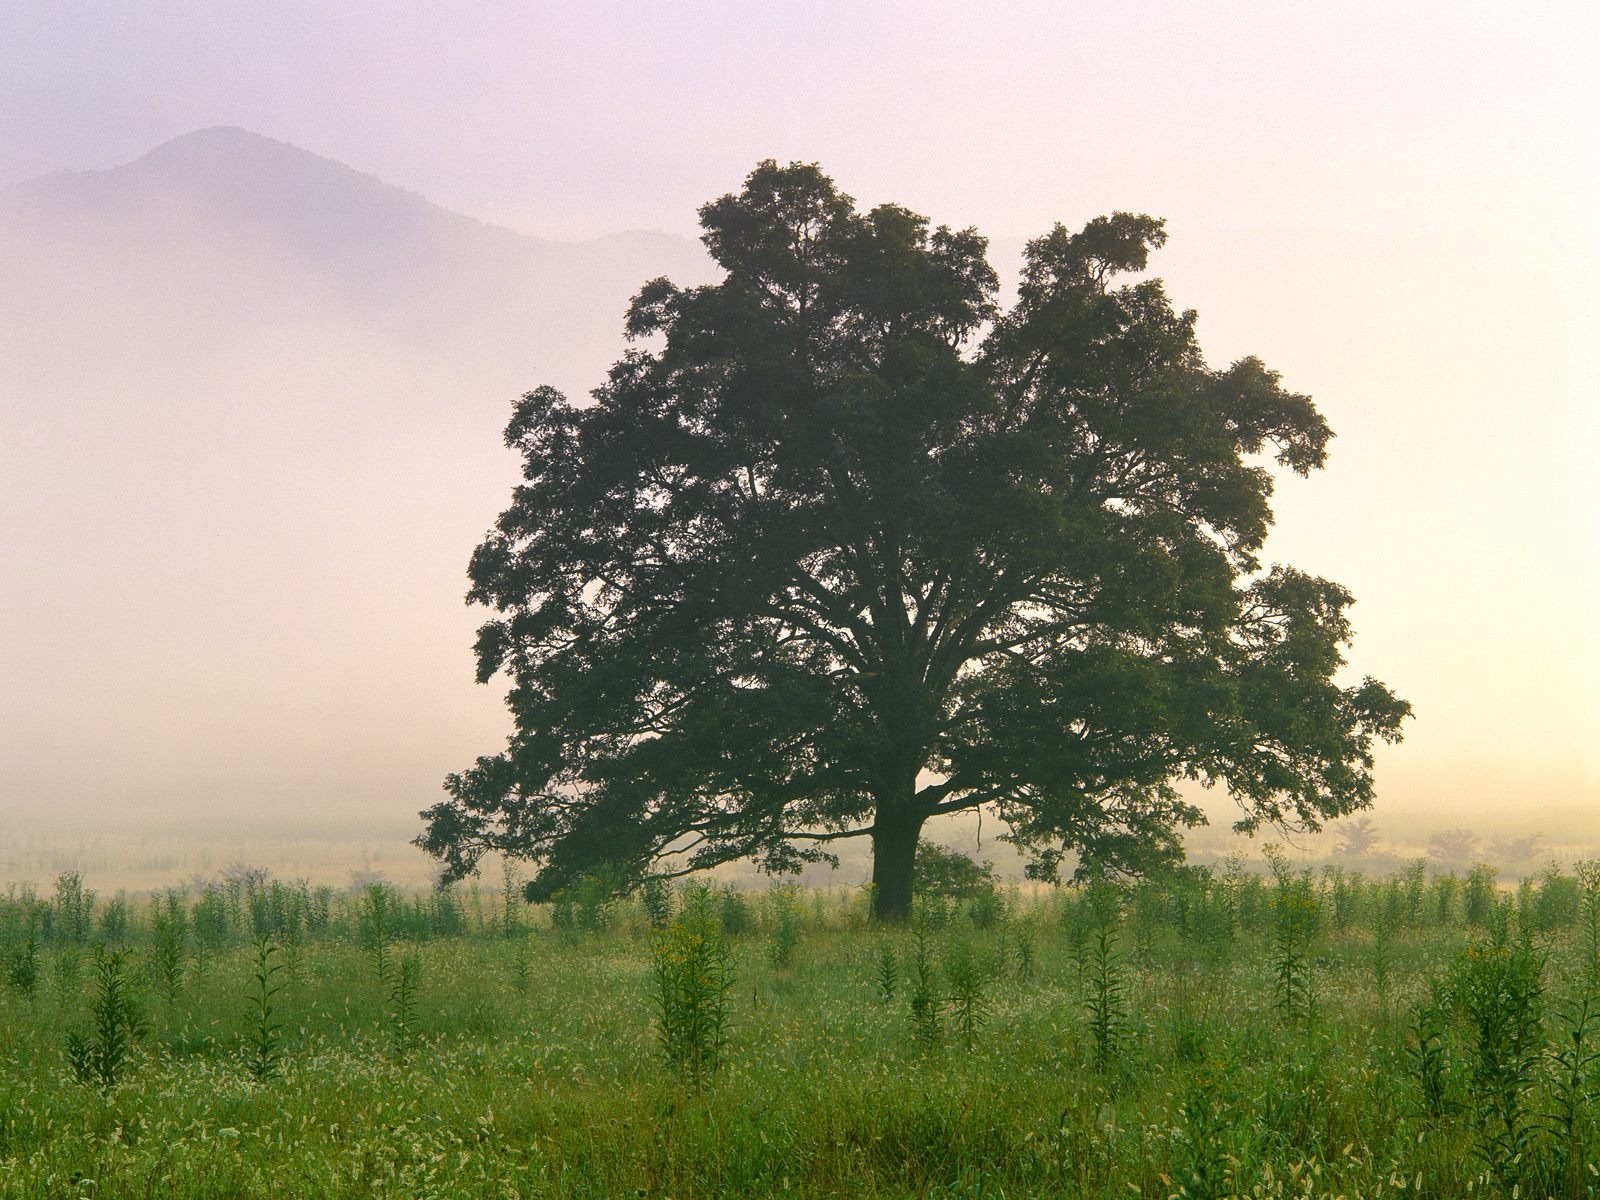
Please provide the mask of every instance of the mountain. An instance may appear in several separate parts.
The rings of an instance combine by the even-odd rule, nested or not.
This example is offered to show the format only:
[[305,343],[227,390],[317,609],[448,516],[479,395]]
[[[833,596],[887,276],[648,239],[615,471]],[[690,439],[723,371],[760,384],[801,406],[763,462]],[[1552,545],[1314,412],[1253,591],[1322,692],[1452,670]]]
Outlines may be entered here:
[[142,313],[222,314],[233,320],[310,312],[421,341],[449,353],[464,344],[484,353],[522,356],[567,386],[592,386],[594,366],[610,360],[627,298],[653,273],[694,280],[706,278],[709,264],[697,242],[661,234],[633,232],[573,245],[530,237],[458,214],[348,166],[242,129],[219,127],[174,138],[131,163],[103,171],[65,172],[22,183],[0,194],[0,244],[12,265],[8,298],[39,304],[137,298]]
[[660,234],[628,234],[568,245],[481,223],[342,164],[244,130],[217,128],[182,136],[121,167],[48,176],[0,192],[0,730],[0,829],[170,816],[190,827],[284,814],[383,813],[402,823],[436,796],[443,775],[498,745],[505,725],[495,692],[472,686],[470,645],[478,616],[462,606],[467,556],[507,499],[516,470],[499,437],[515,397],[546,382],[578,395],[597,384],[621,350],[626,300],[649,277],[702,281],[712,270],[697,242]]

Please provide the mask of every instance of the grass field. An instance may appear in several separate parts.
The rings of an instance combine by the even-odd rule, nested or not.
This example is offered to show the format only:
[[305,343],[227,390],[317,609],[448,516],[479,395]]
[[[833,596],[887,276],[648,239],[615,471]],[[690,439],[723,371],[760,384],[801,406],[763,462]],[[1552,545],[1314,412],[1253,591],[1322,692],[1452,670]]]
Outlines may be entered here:
[[926,897],[912,929],[873,929],[861,891],[658,892],[610,903],[597,885],[553,908],[529,909],[509,889],[402,895],[380,886],[336,893],[250,875],[131,901],[93,898],[71,874],[42,896],[13,887],[0,903],[0,1196],[308,1196],[1421,1197],[1600,1196],[1600,876],[1592,864],[1499,890],[1488,872],[1366,880],[1334,872],[1253,873],[1237,862],[1155,883],[1028,893],[974,885],[963,898]]

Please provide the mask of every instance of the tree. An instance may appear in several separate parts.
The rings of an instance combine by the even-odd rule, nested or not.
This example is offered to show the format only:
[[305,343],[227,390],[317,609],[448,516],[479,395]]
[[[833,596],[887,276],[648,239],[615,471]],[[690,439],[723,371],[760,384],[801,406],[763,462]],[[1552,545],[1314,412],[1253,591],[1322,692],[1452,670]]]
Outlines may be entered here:
[[1351,823],[1340,826],[1336,831],[1341,841],[1340,851],[1346,858],[1361,858],[1371,853],[1380,839],[1380,832],[1368,816],[1361,816]]
[[1336,584],[1258,559],[1271,520],[1269,455],[1301,475],[1322,464],[1331,433],[1315,407],[1252,357],[1212,370],[1196,346],[1194,312],[1174,312],[1158,279],[1126,281],[1166,239],[1161,221],[1122,213],[1031,241],[1016,303],[1002,313],[984,239],[887,204],[863,213],[814,166],[763,162],[743,187],[699,210],[704,242],[726,277],[698,289],[650,280],[630,304],[625,329],[635,343],[585,405],[542,387],[517,404],[505,440],[522,455],[524,482],[471,560],[469,599],[496,610],[477,638],[478,679],[508,674],[515,730],[504,750],[447,779],[448,800],[428,809],[419,842],[457,878],[494,850],[536,861],[529,897],[542,898],[602,862],[633,876],[675,874],[745,857],[774,872],[829,858],[835,841],[870,838],[877,914],[895,920],[908,912],[919,832],[932,815],[988,806],[1040,876],[1055,878],[1069,852],[1103,871],[1135,871],[1181,855],[1178,830],[1203,820],[1175,785],[1186,778],[1231,789],[1247,832],[1267,823],[1305,828],[1370,804],[1373,739],[1396,740],[1408,706],[1377,681],[1338,685],[1351,596]]
[[1428,854],[1444,863],[1464,865],[1469,864],[1477,855],[1480,840],[1474,831],[1469,828],[1457,827],[1434,832],[1429,838]]

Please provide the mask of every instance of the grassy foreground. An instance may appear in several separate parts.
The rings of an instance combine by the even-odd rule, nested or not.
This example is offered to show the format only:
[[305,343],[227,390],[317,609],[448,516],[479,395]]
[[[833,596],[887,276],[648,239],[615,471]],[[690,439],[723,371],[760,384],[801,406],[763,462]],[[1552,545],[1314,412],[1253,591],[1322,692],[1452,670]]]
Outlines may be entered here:
[[914,930],[872,929],[861,893],[677,894],[606,904],[599,889],[540,913],[500,896],[316,891],[252,875],[138,901],[98,901],[69,875],[46,897],[13,888],[0,905],[0,1196],[359,1197],[553,1196],[1156,1197],[1600,1196],[1600,877],[1592,865],[1501,893],[1485,869],[1467,880],[1412,871],[1391,881],[1293,873],[1280,865],[1275,879],[1232,868],[1127,888],[1066,889],[1025,899],[981,887],[963,899],[928,901]]

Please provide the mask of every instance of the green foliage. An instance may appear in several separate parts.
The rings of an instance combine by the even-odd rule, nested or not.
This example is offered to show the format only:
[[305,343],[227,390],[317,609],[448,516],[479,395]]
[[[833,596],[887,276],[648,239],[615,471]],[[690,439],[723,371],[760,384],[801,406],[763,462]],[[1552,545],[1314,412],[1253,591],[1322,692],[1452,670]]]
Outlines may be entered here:
[[120,893],[104,906],[99,917],[100,935],[106,945],[122,945],[127,939],[129,921],[128,904],[125,896]]
[[576,403],[548,386],[524,394],[505,429],[524,462],[512,502],[470,560],[470,599],[493,611],[476,640],[478,678],[510,676],[516,729],[503,750],[448,778],[449,799],[428,810],[419,844],[463,878],[485,853],[512,852],[540,863],[532,899],[548,899],[605,863],[633,881],[678,849],[691,870],[745,858],[778,873],[828,859],[839,838],[871,839],[878,916],[909,917],[919,831],[933,815],[992,804],[1035,878],[1056,879],[1068,853],[1115,872],[1138,872],[1179,858],[1177,831],[1202,819],[1174,785],[1185,777],[1226,787],[1247,806],[1239,826],[1318,825],[1369,805],[1373,743],[1397,739],[1410,707],[1377,681],[1336,682],[1351,633],[1346,589],[1287,567],[1262,568],[1273,478],[1262,457],[1302,475],[1322,466],[1332,433],[1315,406],[1254,357],[1208,367],[1187,313],[1144,271],[1167,237],[1161,220],[1122,212],[1029,241],[1014,305],[1002,310],[985,240],[886,203],[862,212],[816,165],[765,162],[733,193],[700,208],[703,239],[722,277],[702,287],[650,280],[630,304],[625,328],[638,341],[598,388]]
[[[619,881],[617,870],[603,863],[598,869],[580,875],[568,886],[557,891],[550,897],[552,926],[570,937],[582,934],[598,934],[608,926],[617,896]],[[531,884],[526,886],[525,893],[532,894],[536,889]]]
[[1422,1113],[1432,1120],[1440,1120],[1453,1110],[1449,1096],[1450,1063],[1447,1039],[1451,1002],[1447,988],[1440,980],[1431,981],[1429,998],[1413,1006],[1407,1055],[1416,1086]]
[[1089,925],[1083,975],[1085,994],[1084,1002],[1094,1046],[1094,1060],[1097,1070],[1105,1071],[1115,1062],[1129,1033],[1127,984],[1119,949],[1119,929],[1123,896],[1113,884],[1101,881],[1090,886],[1085,896]]
[[74,995],[78,989],[81,977],[81,958],[77,945],[69,944],[57,948],[54,954],[52,967],[57,991],[64,996]]
[[1017,980],[1025,983],[1033,979],[1036,968],[1036,953],[1032,926],[1024,921],[1015,926],[1013,950],[1015,957],[1015,969]]
[[673,913],[673,896],[670,886],[664,881],[658,878],[650,878],[645,881],[641,889],[641,902],[652,930],[658,930],[665,927],[671,920]]
[[392,1049],[397,1056],[409,1053],[415,1039],[418,1016],[417,995],[421,978],[421,958],[416,951],[412,950],[401,955],[394,967],[389,982],[387,1025]]
[[94,950],[96,978],[95,992],[90,1011],[92,1023],[89,1029],[68,1031],[65,1041],[65,1051],[72,1073],[79,1082],[108,1093],[116,1088],[126,1071],[135,1041],[143,1035],[146,1025],[143,1009],[134,993],[127,969],[131,951],[96,946]]
[[183,970],[187,952],[188,914],[182,903],[181,893],[169,891],[157,898],[152,914],[152,943],[150,953],[151,972],[157,992],[168,1006],[174,1005],[182,988]]
[[5,951],[4,966],[5,983],[13,991],[24,996],[32,996],[37,986],[40,974],[40,958],[37,941],[31,934]]
[[1480,863],[1470,869],[1466,883],[1464,904],[1466,921],[1471,925],[1482,928],[1489,924],[1497,902],[1496,868]]
[[701,885],[685,889],[681,911],[672,921],[652,935],[652,996],[659,1042],[667,1062],[680,1076],[699,1088],[715,1075],[723,1063],[728,1039],[730,1015],[728,999],[733,983],[732,953],[722,929],[712,892]]
[[886,938],[879,943],[877,956],[875,960],[875,973],[874,978],[877,994],[881,1002],[887,1004],[893,1000],[898,990],[900,977],[899,960],[894,945]]
[[1477,1136],[1473,1148],[1497,1184],[1508,1191],[1518,1183],[1519,1165],[1528,1148],[1528,1093],[1542,1058],[1541,1017],[1544,957],[1528,940],[1510,938],[1506,911],[1502,905],[1490,939],[1468,946],[1457,959],[1451,981],[1452,997],[1469,1035],[1467,1079],[1470,1101],[1468,1108]]
[[1375,923],[1372,949],[1371,964],[1374,987],[1381,1009],[1387,1010],[1390,994],[1392,978],[1394,927],[1387,915],[1380,913]]
[[1576,874],[1579,884],[1579,942],[1585,980],[1590,990],[1600,990],[1600,860],[1587,860],[1577,865]]
[[204,887],[192,913],[192,921],[195,939],[200,948],[212,951],[219,950],[229,942],[232,932],[225,892],[217,884],[209,883]]
[[749,903],[741,892],[731,887],[724,887],[717,899],[717,912],[722,931],[727,937],[737,937],[749,934],[755,929],[755,919]]
[[1544,1122],[1550,1138],[1550,1180],[1570,1195],[1581,1196],[1586,1165],[1600,1160],[1600,1047],[1596,1044],[1600,1031],[1600,996],[1585,989],[1570,1005],[1564,1035],[1549,1053],[1551,1072],[1551,1103]]
[[513,860],[508,856],[502,859],[501,934],[507,941],[515,938],[521,930],[523,899],[522,891],[523,882]]
[[1554,863],[1540,877],[1532,912],[1532,928],[1542,933],[1551,933],[1575,924],[1581,908],[1582,884],[1578,877],[1566,874]]
[[1181,1111],[1182,1120],[1175,1164],[1182,1196],[1196,1200],[1219,1200],[1232,1194],[1228,1148],[1238,1124],[1238,1097],[1228,1085],[1228,1076],[1218,1063],[1206,1063],[1184,1095]]
[[92,934],[95,893],[84,889],[81,877],[78,872],[64,872],[57,877],[55,884],[53,927],[58,937],[78,945],[86,944]]
[[909,981],[907,996],[913,1042],[924,1054],[935,1050],[943,1040],[945,998],[937,985],[937,965],[928,928],[919,923],[913,931],[911,954],[908,965]]
[[1275,877],[1273,900],[1274,927],[1270,953],[1276,1006],[1290,1022],[1306,1023],[1311,1019],[1313,1004],[1313,985],[1310,947],[1319,924],[1319,904],[1308,874],[1291,872],[1284,857],[1268,849],[1268,860]]
[[279,959],[280,947],[267,935],[263,934],[255,940],[251,989],[248,996],[249,1027],[246,1037],[244,1058],[247,1071],[257,1083],[264,1083],[278,1076],[282,1057],[281,1022],[276,1020],[275,998],[283,991],[284,985],[276,978],[286,969]]
[[[1395,928],[1387,968],[1391,1022],[1379,1000],[1372,941],[1389,881],[1359,880],[1351,926],[1317,933],[1317,1015],[1312,1025],[1270,1019],[1275,877],[1218,871],[1127,886],[1092,884],[1013,901],[1013,917],[988,931],[955,920],[941,933],[869,929],[862,907],[801,890],[804,967],[779,976],[767,952],[772,910],[754,896],[763,940],[722,998],[725,1014],[746,996],[752,1010],[722,1047],[712,1103],[674,1065],[663,1081],[654,938],[641,945],[641,920],[621,922],[572,944],[532,929],[505,943],[497,882],[478,907],[464,894],[459,932],[427,935],[435,893],[395,894],[391,977],[377,979],[360,923],[362,892],[333,895],[322,937],[301,923],[302,977],[290,977],[287,944],[261,958],[247,886],[240,885],[242,924],[213,954],[207,978],[186,978],[144,1044],[127,1035],[113,1084],[100,1082],[90,1054],[104,991],[96,957],[48,934],[27,901],[0,888],[0,951],[37,936],[41,976],[32,998],[0,996],[0,1153],[7,1194],[53,1196],[87,1178],[103,1196],[254,1197],[285,1177],[307,1196],[648,1195],[932,1196],[1171,1197],[1580,1197],[1600,1188],[1600,1042],[1581,920],[1531,942],[1505,905],[1465,954],[1463,906],[1439,929],[1431,890],[1422,928]],[[154,994],[159,928],[172,911],[192,922],[204,890],[132,902],[122,973],[130,999],[142,967]],[[1096,1071],[1099,930],[1114,930],[1125,1035]],[[267,1024],[293,1086],[251,1084],[265,990]],[[1062,907],[1079,913],[1085,930],[1081,989],[1067,939],[1053,921]],[[1030,929],[1037,983],[1022,989],[1005,980]],[[1529,1021],[1527,975],[1506,965],[1524,952],[1547,960]],[[1492,1085],[1520,1063],[1514,1118],[1506,1123]],[[1239,925],[1230,953],[1216,957],[1207,941],[1232,909]],[[52,986],[61,956],[83,964],[90,986]],[[1134,957],[1140,895],[1155,923],[1148,956]],[[721,895],[713,891],[702,919],[719,935]],[[930,1002],[923,1016],[909,1015],[919,972]],[[87,1091],[60,1051],[68,1030]],[[1332,879],[1318,879],[1323,914],[1332,910]],[[271,880],[254,889],[271,924]],[[878,981],[884,960],[893,963],[893,996]]]
[[948,1020],[965,1047],[970,1051],[993,1013],[993,1006],[990,991],[992,973],[967,940],[958,938],[945,952],[941,966],[947,986]]
[[1407,863],[1404,872],[1402,883],[1405,910],[1404,921],[1407,926],[1414,928],[1420,927],[1424,920],[1427,891],[1426,869],[1427,871],[1427,858],[1416,858]]
[[393,971],[393,929],[396,898],[386,884],[370,883],[361,892],[359,920],[362,940],[369,957],[374,975],[380,981],[389,982]]
[[795,949],[799,942],[801,926],[800,893],[798,886],[792,883],[775,884],[767,893],[767,908],[770,927],[769,958],[774,969],[778,971],[787,971],[793,964]]
[[951,901],[973,901],[982,896],[995,894],[997,888],[992,863],[979,863],[967,855],[925,839],[919,839],[916,848],[914,894],[923,897],[939,897]]

